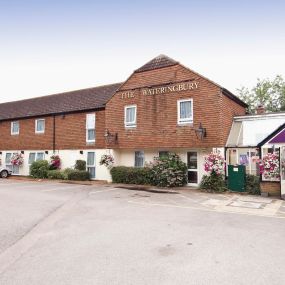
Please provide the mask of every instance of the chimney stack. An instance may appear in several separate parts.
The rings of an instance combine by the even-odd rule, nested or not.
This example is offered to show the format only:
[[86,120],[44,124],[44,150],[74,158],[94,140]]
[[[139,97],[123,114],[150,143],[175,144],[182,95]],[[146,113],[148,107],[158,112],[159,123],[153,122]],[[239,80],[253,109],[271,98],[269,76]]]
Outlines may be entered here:
[[265,109],[264,105],[260,104],[259,103],[256,109],[256,114],[258,115],[265,114],[266,113],[266,109]]

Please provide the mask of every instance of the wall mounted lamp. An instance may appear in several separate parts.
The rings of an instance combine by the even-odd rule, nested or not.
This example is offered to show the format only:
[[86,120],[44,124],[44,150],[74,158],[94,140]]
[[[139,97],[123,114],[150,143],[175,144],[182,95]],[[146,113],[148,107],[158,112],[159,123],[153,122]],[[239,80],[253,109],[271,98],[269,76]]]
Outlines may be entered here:
[[110,132],[108,129],[105,129],[105,133],[104,136],[107,143],[111,143],[112,142],[117,143],[118,139],[118,133],[113,134],[111,133]]
[[199,127],[196,129],[195,130],[196,135],[198,139],[203,140],[206,136],[206,128],[203,128],[202,123],[199,123]]

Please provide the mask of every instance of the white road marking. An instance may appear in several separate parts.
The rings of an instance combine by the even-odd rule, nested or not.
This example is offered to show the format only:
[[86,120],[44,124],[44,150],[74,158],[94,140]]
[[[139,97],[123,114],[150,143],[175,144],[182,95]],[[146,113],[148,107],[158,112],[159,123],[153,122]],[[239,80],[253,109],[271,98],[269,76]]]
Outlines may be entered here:
[[134,204],[136,204],[144,206],[152,206],[171,207],[185,209],[190,209],[197,210],[206,211],[210,212],[223,213],[240,214],[250,216],[258,216],[272,218],[285,219],[285,216],[279,216],[267,215],[260,213],[253,213],[239,212],[228,210],[224,211],[216,209],[204,208],[200,208],[188,206],[182,206],[170,204],[151,203],[146,203],[129,200],[128,202]]

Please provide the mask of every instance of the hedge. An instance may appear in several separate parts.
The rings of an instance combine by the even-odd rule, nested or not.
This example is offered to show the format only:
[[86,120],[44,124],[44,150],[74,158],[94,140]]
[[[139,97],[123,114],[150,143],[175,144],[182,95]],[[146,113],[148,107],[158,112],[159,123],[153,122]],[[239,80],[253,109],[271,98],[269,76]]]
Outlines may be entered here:
[[50,179],[64,179],[64,177],[63,172],[62,172],[59,170],[49,170],[47,173],[47,178]]
[[41,178],[39,179],[47,178],[47,175],[50,167],[48,161],[44,160],[38,160],[40,161],[35,161],[31,164],[30,169],[30,175],[35,178]]
[[67,173],[67,180],[71,180],[82,181],[90,180],[90,173],[87,171],[75,170],[71,170],[69,169]]
[[84,160],[76,160],[75,165],[75,170],[79,170],[84,171],[86,170],[86,161]]
[[134,167],[116,166],[118,167],[113,167],[110,172],[112,177],[112,181],[115,183],[136,184],[142,184],[140,185],[147,184],[151,184],[150,177],[150,169],[146,167],[142,168]]
[[145,185],[147,184],[162,187],[175,187],[184,186],[187,182],[187,167],[185,163],[181,161],[180,157],[177,154],[171,153],[167,156],[162,158],[156,157],[153,163],[149,163],[147,167],[140,168],[134,167],[130,167],[120,166],[111,168],[112,181],[115,183],[136,184]]
[[155,157],[153,162],[149,164],[150,170],[150,177],[152,185],[162,187],[179,187],[183,186],[187,184],[187,166],[176,153],[170,153],[166,156],[160,157]]
[[246,192],[248,192],[250,194],[256,195],[260,195],[260,180],[259,176],[247,174],[246,177]]
[[222,192],[227,191],[227,188],[224,175],[219,175],[214,172],[213,172],[209,175],[205,175],[203,176],[199,186],[200,189],[203,189],[210,192]]

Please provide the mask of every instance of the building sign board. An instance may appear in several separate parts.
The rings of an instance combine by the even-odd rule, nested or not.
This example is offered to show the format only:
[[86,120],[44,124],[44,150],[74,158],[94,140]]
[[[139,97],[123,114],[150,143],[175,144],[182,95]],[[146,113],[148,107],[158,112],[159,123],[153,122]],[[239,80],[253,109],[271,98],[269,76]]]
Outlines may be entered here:
[[177,83],[175,84],[158,87],[150,88],[143,88],[141,92],[142,92],[143,95],[151,95],[164,94],[168,93],[184,91],[196,89],[198,88],[198,82],[196,81],[189,81],[187,82]]
[[[169,84],[162,86],[157,87],[141,88],[140,91],[141,94],[146,96],[162,94],[166,94],[176,92],[198,89],[199,83],[198,81],[188,81],[184,82],[177,83],[171,84]],[[130,91],[125,91],[121,93],[120,94],[121,98],[124,99],[134,98],[135,96],[135,90],[128,90]]]

